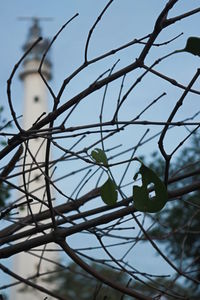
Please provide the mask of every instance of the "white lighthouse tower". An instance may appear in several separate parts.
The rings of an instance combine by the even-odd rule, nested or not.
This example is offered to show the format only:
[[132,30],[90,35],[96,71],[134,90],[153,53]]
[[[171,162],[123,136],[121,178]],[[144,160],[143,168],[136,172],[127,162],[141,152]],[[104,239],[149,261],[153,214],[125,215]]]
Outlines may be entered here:
[[[49,43],[48,39],[44,39],[32,49],[26,57],[23,66],[23,70],[20,75],[20,77],[24,85],[24,96],[23,127],[25,130],[31,127],[43,113],[48,113],[48,92],[46,86],[38,72],[38,69],[43,55]],[[44,167],[46,144],[45,138],[41,137],[33,138],[24,145],[23,171],[24,171],[20,181],[21,188],[26,192],[37,197],[40,201],[33,199],[30,205],[25,207],[19,214],[20,218],[29,215],[34,215],[47,208],[43,203],[47,201],[44,176]],[[54,264],[52,263],[57,257],[54,251],[45,251],[49,248],[54,249],[56,248],[49,244],[44,248],[34,248],[27,252],[21,253],[16,256],[14,263],[14,271],[20,276],[48,289],[48,285],[42,279],[46,276],[41,276],[54,268]],[[48,300],[53,299],[49,296],[36,291],[29,287],[27,289],[21,284],[14,287],[11,294],[11,299],[16,300],[32,300],[45,299],[45,296],[48,296]],[[31,27],[30,27],[26,41],[23,47],[24,51],[28,50],[32,45],[41,35],[41,30],[38,18],[33,18]],[[52,76],[51,71],[51,62],[48,56],[42,67],[42,72],[46,79],[46,80],[50,80]],[[27,196],[21,195],[22,201],[27,201]],[[33,220],[32,226],[36,225]]]

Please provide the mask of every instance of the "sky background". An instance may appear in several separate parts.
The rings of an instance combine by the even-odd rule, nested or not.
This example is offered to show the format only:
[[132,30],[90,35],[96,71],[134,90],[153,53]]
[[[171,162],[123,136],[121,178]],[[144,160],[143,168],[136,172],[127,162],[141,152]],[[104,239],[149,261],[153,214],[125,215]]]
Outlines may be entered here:
[[[53,21],[41,21],[42,28],[44,37],[52,38],[65,22],[78,12],[79,16],[61,33],[53,47],[51,54],[53,66],[53,78],[51,85],[54,91],[58,91],[63,79],[82,63],[85,43],[89,30],[107,1],[89,0],[37,0],[33,1],[23,0],[0,0],[0,104],[4,106],[8,120],[10,115],[7,105],[6,88],[6,82],[14,65],[22,55],[22,46],[26,40],[31,21],[20,21],[18,17],[50,17]],[[141,37],[151,32],[153,28],[155,18],[167,1],[149,0],[115,0],[94,32],[89,49],[89,58],[94,57],[128,42],[133,39]],[[132,99],[128,100],[127,106],[122,109],[121,116],[125,115],[129,119],[138,112],[146,105],[163,92],[167,92],[167,97],[157,105],[156,110],[150,110],[145,117],[152,120],[165,120],[181,93],[169,84],[154,77],[146,76],[143,88],[137,87],[133,98],[138,100],[132,103]],[[78,76],[64,93],[61,102],[63,103],[82,89],[88,86],[91,81],[95,79],[108,68],[109,68],[120,58],[116,70],[134,61],[142,47],[138,46],[121,52],[90,68],[80,76]],[[170,52],[184,47],[189,36],[199,36],[199,15],[197,15],[177,23],[175,27],[171,27],[163,32],[156,42],[162,42],[184,32],[181,37],[167,47],[155,47],[151,52],[146,62],[148,66],[157,58]],[[188,83],[199,65],[199,57],[184,53],[167,60],[156,68],[167,75],[177,79],[182,84]],[[93,96],[88,99],[87,113],[83,116],[84,107],[80,107],[74,115],[77,124],[84,124],[86,114],[89,122],[93,122],[97,116],[96,107]],[[23,100],[23,86],[18,77],[20,68],[13,80],[13,102],[18,115],[22,114]],[[191,96],[191,101],[186,102],[176,117],[179,121],[192,115],[199,110],[198,98]],[[180,14],[197,7],[200,1],[181,0],[174,8],[170,16]],[[144,131],[139,127],[137,133],[128,131],[124,135],[120,143],[124,143],[124,149],[128,148],[138,141]],[[174,130],[172,134],[167,137],[167,147],[170,149],[184,137],[187,132]],[[116,81],[108,93],[108,98],[116,98],[118,94],[120,81]],[[156,149],[156,141],[141,149],[141,154],[148,155]],[[135,75],[129,74],[124,88],[128,88],[130,83],[141,74],[140,69]],[[112,102],[108,102],[105,117],[109,118]],[[138,249],[138,262],[139,267],[145,258],[139,254],[141,250]],[[0,273],[0,284],[8,279]],[[68,125],[75,125],[72,119]],[[158,127],[151,132],[158,133]],[[111,143],[119,143],[116,138]],[[148,264],[150,259],[146,259],[144,263]],[[150,264],[150,270],[153,265],[153,259]],[[52,104],[50,98],[49,103],[50,109]],[[101,91],[94,97],[101,95]],[[162,268],[166,268],[163,263]],[[62,168],[59,173],[62,174]]]
[[[84,48],[87,35],[90,28],[107,1],[84,0],[64,1],[60,0],[59,2],[51,1],[9,1],[4,2],[0,1],[0,20],[1,24],[0,29],[1,44],[0,53],[0,63],[1,67],[0,78],[0,103],[7,105],[6,88],[6,82],[15,63],[22,56],[22,47],[27,37],[27,33],[30,26],[30,21],[19,21],[19,17],[29,17],[33,16],[42,17],[51,17],[53,21],[41,21],[44,37],[52,37],[66,21],[70,19],[78,11],[79,15],[61,34],[52,48],[51,55],[53,66],[53,78],[51,85],[54,91],[58,91],[63,79],[67,76],[77,67],[83,62]],[[151,32],[153,28],[155,18],[158,14],[166,1],[159,1],[155,0],[149,1],[139,1],[128,0],[124,1],[116,0],[110,7],[92,36],[91,43],[89,49],[89,58],[92,58],[131,40],[145,35]],[[142,89],[138,88],[134,91],[137,98],[137,105],[133,104],[130,111],[130,102],[121,110],[127,115],[132,114],[132,109],[139,112],[144,104],[144,100],[155,98],[164,91],[168,93],[168,99],[164,100],[165,104],[161,101],[157,108],[157,114],[152,117],[159,119],[166,117],[166,109],[170,110],[174,104],[172,97],[180,95],[180,91],[175,95],[176,91],[168,84],[152,76],[151,81],[147,75],[145,82],[145,88]],[[120,61],[115,69],[121,68],[134,60],[143,47],[139,46],[123,51],[107,59],[102,62],[90,67],[88,71],[77,77],[63,95],[61,102],[62,103],[86,86],[120,58]],[[159,36],[157,42],[162,42],[173,37],[181,32],[185,33],[178,40],[166,47],[153,48],[146,62],[149,66],[155,58],[166,54],[173,50],[184,47],[188,36],[198,36],[199,32],[198,25],[198,14],[192,18],[177,23],[175,27],[170,27]],[[199,58],[185,53],[178,56],[174,56],[158,66],[157,70],[164,71],[165,74],[177,78],[182,84],[187,84],[190,78],[194,73],[195,68],[199,61]],[[12,93],[16,111],[19,115],[22,113],[23,101],[23,85],[18,79],[20,67],[13,80],[13,86]],[[192,1],[182,0],[175,6],[171,15],[175,15],[196,7],[200,1]],[[185,105],[184,110],[180,110],[178,117],[185,117],[185,111],[195,109],[195,99],[192,107],[188,101]],[[126,83],[128,88],[129,81],[133,80],[132,75],[128,75]],[[76,120],[81,121],[81,117],[78,111]],[[51,108],[52,103],[50,99],[49,103]],[[136,76],[142,72],[136,72]],[[151,87],[151,93],[149,93],[149,87]],[[6,110],[8,117],[10,113]],[[95,109],[92,104],[91,109]]]

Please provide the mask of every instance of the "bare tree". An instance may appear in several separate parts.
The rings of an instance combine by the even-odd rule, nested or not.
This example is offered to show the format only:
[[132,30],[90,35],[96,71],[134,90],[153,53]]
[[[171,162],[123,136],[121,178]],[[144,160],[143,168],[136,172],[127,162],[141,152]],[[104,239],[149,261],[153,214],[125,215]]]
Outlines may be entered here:
[[[49,50],[62,31],[76,21],[77,14],[65,23],[49,44],[40,63],[38,71],[52,98],[53,104],[50,114],[40,116],[28,130],[22,128],[15,112],[14,102],[11,96],[13,78],[20,65],[30,51],[40,43],[40,38],[34,42],[15,66],[8,81],[8,103],[17,132],[10,137],[7,145],[0,151],[0,158],[3,163],[1,170],[0,182],[23,194],[23,197],[17,198],[17,193],[12,193],[12,200],[1,209],[1,220],[3,228],[0,232],[1,245],[0,259],[9,258],[25,251],[31,252],[45,260],[45,245],[53,243],[59,246],[58,250],[68,257],[83,269],[102,283],[120,291],[123,295],[138,299],[159,299],[163,295],[170,296],[174,299],[184,299],[182,295],[173,290],[173,284],[180,278],[199,284],[192,271],[195,262],[191,261],[184,269],[171,259],[154,239],[148,233],[156,218],[150,224],[149,214],[159,211],[173,201],[181,201],[181,197],[199,189],[200,181],[188,183],[184,188],[171,189],[170,185],[200,173],[199,169],[189,173],[186,166],[176,170],[176,174],[170,175],[170,166],[176,154],[199,128],[198,113],[186,112],[183,119],[179,113],[185,102],[198,99],[200,92],[198,88],[200,68],[194,69],[192,75],[188,74],[188,82],[184,85],[171,75],[166,75],[162,70],[162,64],[170,64],[170,68],[176,69],[176,58],[187,59],[187,55],[200,55],[199,38],[193,37],[185,40],[185,45],[179,49],[174,48],[182,33],[166,38],[168,29],[187,18],[192,18],[200,12],[199,7],[170,18],[179,0],[168,0],[157,17],[152,31],[142,37],[136,37],[130,41],[95,57],[90,57],[90,48],[96,28],[101,25],[104,14],[111,9],[114,1],[110,0],[97,18],[90,30],[86,39],[82,64],[64,79],[56,94],[42,72],[42,67]],[[147,279],[151,278],[152,284],[157,277],[165,277],[166,273],[162,275],[149,274],[135,265],[134,256],[135,250],[141,244],[148,249],[149,245],[171,268],[173,274],[170,286],[160,286],[155,289],[156,298],[146,296],[143,290],[136,290],[134,286],[135,281],[145,286]],[[142,162],[143,149],[146,145],[152,149],[160,151],[164,161],[164,170],[161,179],[156,174]],[[29,180],[23,175],[36,170],[45,183],[45,199],[37,198],[29,188]],[[66,299],[35,283],[32,278],[23,278],[1,263],[0,269],[18,281],[41,291],[57,299]],[[42,162],[32,155],[32,164],[26,164],[26,156],[30,155],[29,142],[36,138],[41,138],[46,148],[46,156]],[[103,275],[94,268],[93,261],[128,275],[128,281],[124,284]],[[120,54],[131,50],[133,54],[132,59],[126,66],[119,61]],[[87,77],[84,81],[73,95],[69,92],[71,81],[78,81]],[[43,211],[34,214],[32,208],[35,202],[43,205]],[[15,211],[23,206],[28,215],[19,218]],[[107,59],[108,69],[99,72],[99,65]],[[90,79],[90,68],[96,67],[97,77]],[[134,92],[139,88],[143,101],[134,96]],[[147,87],[147,81],[151,80],[153,95]],[[21,187],[16,183],[15,178],[23,178]],[[159,120],[159,109],[164,111],[163,120]],[[8,137],[9,133],[2,129],[0,134]],[[64,169],[66,173],[59,176],[59,171]],[[55,194],[59,205],[53,202]],[[184,253],[184,243],[179,249]],[[40,251],[34,252],[35,247],[40,247]],[[164,83],[167,91],[161,90]],[[165,105],[171,101],[167,111]],[[90,116],[91,105],[94,113]],[[53,160],[50,154],[51,150],[54,154]],[[83,117],[80,123],[79,114]],[[187,226],[185,233],[189,230]]]

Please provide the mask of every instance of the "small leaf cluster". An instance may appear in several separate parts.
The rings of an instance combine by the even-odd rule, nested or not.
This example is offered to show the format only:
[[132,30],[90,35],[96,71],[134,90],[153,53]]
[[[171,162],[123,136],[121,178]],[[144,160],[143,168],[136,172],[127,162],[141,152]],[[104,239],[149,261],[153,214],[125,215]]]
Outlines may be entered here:
[[[118,198],[117,187],[114,181],[111,179],[109,175],[108,174],[108,178],[106,182],[101,186],[100,190],[100,194],[102,199],[105,204],[109,205],[113,205],[116,203]],[[96,163],[101,164],[105,167],[107,168],[108,166],[108,162],[107,157],[105,153],[102,149],[97,148],[91,152],[91,155],[93,159],[94,159]]]
[[[133,196],[134,204],[135,208],[139,211],[144,212],[154,213],[160,211],[165,205],[167,201],[168,197],[167,190],[164,184],[156,174],[155,172],[146,166],[140,161],[141,165],[139,171],[135,174],[134,179],[135,181],[140,173],[141,177],[142,185],[141,187],[137,186],[138,185],[133,186]],[[115,183],[108,174],[108,178],[105,183],[101,186],[100,190],[100,194],[102,199],[105,204],[110,205],[115,205],[117,201],[118,195],[116,183]],[[105,153],[102,149],[97,148],[90,153],[95,162],[107,168],[108,168],[108,161],[107,157]],[[153,189],[155,193],[155,197],[150,197],[149,185],[153,184]]]
[[91,153],[92,158],[96,161],[96,163],[102,164],[101,163],[106,167],[108,166],[108,162],[107,157],[105,153],[102,149],[96,148],[95,147],[95,151],[94,149]]
[[[168,197],[167,190],[164,184],[156,174],[154,171],[147,167],[142,163],[142,164],[139,170],[134,177],[135,181],[139,175],[137,174],[141,174],[142,183],[141,187],[137,186],[133,186],[133,195],[135,208],[139,211],[144,212],[154,213],[160,211],[165,205],[167,201]],[[150,192],[148,186],[153,185],[154,193],[155,191],[155,195],[154,197],[150,197]]]

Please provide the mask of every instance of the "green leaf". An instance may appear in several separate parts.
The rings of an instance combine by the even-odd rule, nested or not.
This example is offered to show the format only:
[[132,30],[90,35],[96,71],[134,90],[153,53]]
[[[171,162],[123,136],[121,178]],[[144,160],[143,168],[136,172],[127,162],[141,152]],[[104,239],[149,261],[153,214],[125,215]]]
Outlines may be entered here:
[[118,197],[115,183],[109,177],[105,183],[104,183],[100,189],[100,193],[101,197],[105,204],[110,205],[114,205],[117,201],[117,199]]
[[98,163],[103,163],[104,166],[107,166],[108,165],[108,161],[105,153],[102,149],[96,148],[95,147],[95,151],[94,149],[91,153],[92,158]]
[[200,38],[196,37],[189,37],[187,41],[186,46],[183,50],[190,53],[194,55],[200,56]]
[[[134,204],[135,208],[139,211],[144,212],[154,213],[160,211],[165,205],[167,201],[168,197],[167,190],[164,184],[156,174],[149,168],[142,164],[137,174],[140,173],[142,177],[142,185],[141,187],[137,186],[133,186],[133,192]],[[154,185],[154,189],[155,195],[154,197],[150,197],[148,187],[152,184]]]

